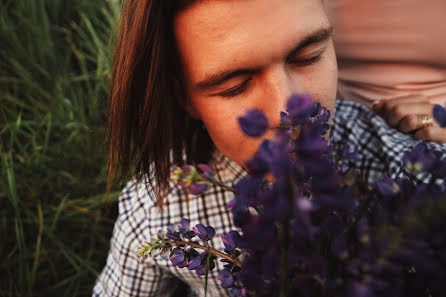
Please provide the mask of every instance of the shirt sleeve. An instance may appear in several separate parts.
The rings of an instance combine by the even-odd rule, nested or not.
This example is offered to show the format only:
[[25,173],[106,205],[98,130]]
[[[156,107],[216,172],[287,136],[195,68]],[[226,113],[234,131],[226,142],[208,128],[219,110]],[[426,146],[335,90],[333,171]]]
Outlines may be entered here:
[[136,196],[138,196],[137,191],[131,191],[126,187],[120,197],[119,206],[119,215],[114,227],[113,233],[110,244],[110,248],[106,264],[98,278],[94,287],[92,296],[97,297],[110,297],[114,296],[127,297],[133,296],[150,297],[154,296],[159,297],[166,297],[171,296],[178,285],[179,281],[173,274],[157,265],[155,261],[146,261],[139,257],[136,252],[141,243],[141,238],[145,237],[144,230],[149,230],[144,215],[145,212],[137,205],[141,203]]

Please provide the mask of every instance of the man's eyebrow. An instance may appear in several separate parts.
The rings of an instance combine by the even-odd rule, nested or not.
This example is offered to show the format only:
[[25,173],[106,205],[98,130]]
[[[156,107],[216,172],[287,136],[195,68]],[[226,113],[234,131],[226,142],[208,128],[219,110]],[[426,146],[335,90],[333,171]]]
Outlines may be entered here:
[[332,34],[333,30],[332,26],[325,28],[316,31],[310,34],[306,37],[288,54],[287,58],[291,58],[304,48],[310,45],[325,41],[329,39]]
[[[253,74],[259,71],[255,69],[238,69],[236,70],[228,70],[222,71],[218,73],[206,76],[203,80],[195,84],[195,88],[202,90],[217,86],[226,81],[234,77],[242,75],[246,75]],[[327,40],[332,34],[333,29],[330,25],[330,27],[321,29],[311,33],[302,40],[299,43],[287,56],[287,59],[291,57],[307,46]]]
[[258,71],[251,69],[239,69],[237,70],[230,70],[224,71],[208,76],[203,80],[195,84],[195,87],[199,89],[207,89],[218,85],[234,77],[236,77],[242,75],[247,75],[256,73]]

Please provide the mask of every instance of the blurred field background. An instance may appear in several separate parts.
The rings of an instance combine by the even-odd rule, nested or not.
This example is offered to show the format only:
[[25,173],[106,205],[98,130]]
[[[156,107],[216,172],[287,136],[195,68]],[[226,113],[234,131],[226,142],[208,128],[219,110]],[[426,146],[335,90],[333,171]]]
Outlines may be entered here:
[[0,2],[0,199],[0,296],[89,296],[96,277],[105,263],[112,229],[117,212],[116,201],[120,188],[119,184],[106,196],[106,154],[104,129],[108,82],[111,70],[113,34],[120,7],[119,0],[5,0]]

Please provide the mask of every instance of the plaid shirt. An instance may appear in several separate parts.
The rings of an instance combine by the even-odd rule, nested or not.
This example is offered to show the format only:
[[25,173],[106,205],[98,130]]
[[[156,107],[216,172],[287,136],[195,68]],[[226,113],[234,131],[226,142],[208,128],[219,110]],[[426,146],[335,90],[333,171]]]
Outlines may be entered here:
[[[156,236],[158,230],[166,230],[169,225],[179,223],[182,217],[190,219],[192,226],[198,223],[214,226],[216,233],[212,243],[216,249],[224,249],[219,237],[233,228],[231,214],[226,207],[233,195],[215,186],[203,195],[197,196],[190,196],[187,204],[183,191],[172,183],[167,201],[162,212],[154,205],[154,196],[143,183],[135,184],[133,180],[124,188],[119,201],[119,215],[114,228],[110,249],[106,265],[99,277],[93,291],[93,296],[153,296],[160,297],[172,295],[181,280],[191,288],[190,295],[204,296],[204,278],[196,275],[195,271],[190,271],[186,268],[181,269],[172,265],[168,259],[158,258],[141,259],[135,252],[145,241]],[[394,177],[404,175],[401,160],[403,153],[413,147],[417,142],[408,136],[388,127],[383,120],[364,107],[356,103],[339,101],[336,105],[330,139],[332,144],[346,144],[354,148],[359,153],[354,165],[371,185],[384,175]],[[217,151],[211,163],[225,184],[233,185],[245,174],[241,167]],[[209,273],[207,296],[228,296],[227,292],[220,288],[220,283],[217,279],[218,272],[223,266],[217,260],[217,268]],[[433,143],[427,145],[443,151],[446,157],[446,146]],[[425,181],[430,177],[421,175],[419,181]],[[186,292],[180,296],[187,296]]]

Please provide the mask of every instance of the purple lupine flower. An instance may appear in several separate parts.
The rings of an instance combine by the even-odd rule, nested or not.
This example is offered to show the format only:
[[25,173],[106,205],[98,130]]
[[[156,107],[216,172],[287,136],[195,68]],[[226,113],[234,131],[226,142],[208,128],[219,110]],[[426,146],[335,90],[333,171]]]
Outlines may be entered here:
[[263,207],[268,210],[261,213],[262,218],[266,221],[274,221],[280,218],[288,207],[288,195],[292,194],[290,193],[289,183],[284,179],[280,179],[275,182],[270,188],[266,190],[262,193],[260,201],[263,203]]
[[298,208],[301,212],[310,212],[310,211],[314,210],[314,206],[312,202],[306,198],[302,197],[296,200],[296,204]]
[[435,156],[435,161],[432,165],[430,172],[433,176],[433,177],[437,177],[441,178],[446,176],[446,158],[443,158],[443,153],[439,152],[434,152]]
[[189,191],[188,192],[194,195],[200,195],[207,191],[209,187],[207,184],[199,183],[194,183],[185,188]]
[[425,142],[421,141],[411,150],[403,154],[402,160],[408,170],[417,173],[421,171],[429,171],[432,166],[436,160],[436,156],[429,150]]
[[315,102],[314,105],[312,114],[310,116],[316,120],[322,122],[328,122],[330,118],[331,114],[330,110],[322,106],[321,105],[319,102]]
[[177,167],[175,171],[174,171],[172,175],[172,179],[177,182],[182,186],[186,186],[186,184],[184,180],[189,172],[190,169],[188,165],[184,165],[181,167]]
[[436,104],[435,106],[434,104],[433,113],[434,119],[437,121],[441,128],[442,127],[446,127],[446,108],[441,106],[441,105]]
[[182,218],[181,221],[181,226],[186,230],[188,230],[190,225],[190,221],[187,219],[186,218]]
[[239,287],[234,287],[230,289],[229,294],[230,297],[243,297],[247,296],[247,290],[245,288]]
[[215,170],[210,166],[206,164],[198,164],[197,166],[201,171],[201,173],[199,175],[204,179],[210,182],[212,182],[215,178]]
[[256,109],[252,109],[245,112],[244,116],[238,118],[239,124],[243,132],[247,135],[251,137],[259,137],[263,135],[268,127],[268,120],[262,111]]
[[336,237],[333,241],[331,247],[331,251],[334,255],[340,259],[344,259],[348,257],[348,242],[346,237],[343,233]]
[[233,286],[234,285],[234,281],[233,277],[229,271],[225,269],[224,269],[222,270],[221,270],[218,276],[218,280],[222,280],[221,287],[227,289]]
[[189,239],[189,240],[196,236],[195,232],[194,232],[191,230],[189,230],[190,225],[190,221],[187,219],[182,217],[181,222],[178,226],[178,229],[180,237],[184,239]]
[[[408,220],[411,226],[406,230],[400,228],[401,219],[425,202],[443,193],[439,185],[434,183],[414,185],[410,178],[380,180],[371,196],[362,195],[365,186],[353,187],[345,186],[335,169],[341,165],[345,166],[349,163],[333,162],[331,149],[321,136],[326,132],[329,113],[316,103],[308,117],[301,106],[290,104],[288,114],[282,113],[283,124],[278,137],[266,141],[247,168],[252,176],[242,179],[236,186],[236,195],[229,205],[233,214],[234,225],[241,228],[241,235],[234,231],[222,236],[225,252],[236,260],[241,254],[235,247],[246,250],[241,268],[226,259],[221,259],[226,264],[219,276],[223,287],[229,288],[230,296],[243,296],[248,289],[258,296],[277,296],[280,289],[280,261],[283,250],[281,239],[283,218],[288,217],[289,281],[288,296],[402,296],[442,296],[445,290],[446,271],[436,265],[445,265],[446,259],[444,255],[446,239],[441,223],[434,224],[437,233],[432,232],[431,214],[424,213],[421,220]],[[432,177],[445,177],[446,161],[439,160],[444,157],[420,144],[404,156],[404,162],[411,174],[427,170]],[[177,252],[174,247],[171,262],[180,265],[185,264],[200,275],[205,273],[207,253]],[[170,236],[190,240],[186,232],[191,232],[205,241],[216,233],[201,224],[188,231],[190,222],[181,222],[177,230],[169,229]],[[194,174],[206,183],[212,175],[211,169],[198,167]],[[352,159],[354,154],[344,147],[338,154],[342,159]],[[273,183],[263,182],[262,178],[269,172],[275,172]],[[292,112],[302,122],[301,129],[295,129],[292,116]],[[199,182],[183,177],[188,186]],[[412,265],[417,273],[408,274],[407,270]],[[416,226],[427,223],[429,227],[423,228]],[[283,133],[289,133],[290,139],[283,137]]]
[[170,257],[170,258],[172,265],[177,266],[180,268],[185,267],[187,264],[187,258],[186,258],[183,250],[181,249],[177,249]]
[[353,297],[373,297],[375,296],[368,286],[363,283],[357,282],[352,282],[347,285],[347,295],[344,296]]
[[336,169],[339,174],[343,176],[344,176],[348,173],[350,168],[347,164],[343,163],[341,163],[337,165]]
[[188,269],[190,270],[194,270],[196,269],[201,265],[202,259],[201,255],[197,255],[197,256],[191,259],[188,264]]
[[357,152],[356,152],[351,148],[346,145],[340,145],[338,149],[338,154],[342,159],[347,160],[354,160],[357,156]]
[[247,175],[242,178],[234,187],[234,188],[237,193],[234,198],[242,207],[253,206],[261,202],[257,198],[261,188],[264,183],[263,179],[254,177]]
[[197,234],[199,238],[203,240],[207,240],[212,239],[215,235],[215,230],[213,227],[209,226],[205,226],[202,224],[197,224],[196,227],[193,228],[193,231]]
[[[208,254],[207,252],[203,252],[198,256],[193,259],[193,261],[195,260],[192,267],[190,263],[187,268],[190,270],[195,270],[198,276],[199,275],[204,275],[206,272],[206,262]],[[215,267],[215,261],[216,257],[215,255],[211,255],[209,265],[209,271],[213,270]],[[199,264],[200,265],[196,266],[197,263],[199,259]]]
[[166,237],[174,241],[181,241],[181,239],[177,234],[168,232],[167,234],[166,232]]
[[376,182],[376,186],[379,192],[385,197],[394,196],[400,192],[401,190],[398,184],[393,180],[388,177],[386,177]]
[[312,119],[312,125],[318,128],[320,135],[325,135],[330,127],[330,125],[328,124],[331,114],[330,110],[326,109],[326,108],[321,106],[319,102],[315,102],[313,109],[313,114],[311,115]]
[[314,160],[315,157],[320,156],[326,151],[327,145],[327,140],[322,137],[321,136],[320,132],[317,127],[313,126],[307,126],[301,132],[295,143],[295,150],[299,156],[300,160],[304,161],[307,160]]
[[191,180],[193,177],[196,171],[195,170],[192,166],[186,164],[180,167],[177,167],[175,171],[174,171],[172,175],[172,179],[178,183],[181,187],[186,188],[190,185]]
[[269,169],[275,178],[292,175],[294,167],[295,168],[293,160],[290,158],[289,153],[291,152],[291,148],[289,145],[289,140],[288,136],[283,133],[279,132],[274,135],[273,139],[269,140],[264,140],[261,144],[257,153],[255,157],[263,161],[256,161],[259,162],[263,162],[268,165]]
[[294,176],[295,166],[294,160],[290,158],[291,148],[289,144],[289,139],[287,135],[283,133],[276,133],[271,141],[269,142],[270,146],[271,157],[270,164],[270,168],[271,172],[275,178]]
[[[189,193],[195,195],[200,195],[207,191],[210,185],[214,182],[215,178],[215,172],[213,168],[205,164],[200,164],[196,167],[187,164],[176,168],[172,175],[172,179],[175,181]],[[196,171],[198,167],[201,172]]]
[[331,196],[327,193],[323,194],[319,194],[317,197],[319,204],[324,207],[330,209],[334,211],[351,212],[354,205],[354,201],[353,196],[352,189],[348,187],[345,187],[334,190]]
[[267,249],[261,256],[260,254],[258,259],[257,260],[261,263],[260,267],[263,275],[265,279],[273,279],[278,277],[280,273],[280,263],[281,262],[277,261],[281,254],[280,249],[278,246],[271,246],[271,248]]
[[196,166],[204,172],[210,174],[208,175],[213,175],[215,171],[212,167],[207,164],[206,164],[201,163]]
[[262,177],[268,173],[269,171],[269,167],[267,161],[262,158],[257,154],[255,155],[245,163],[245,167],[249,175],[255,176],[258,177]]
[[295,94],[290,97],[287,102],[286,110],[290,119],[293,125],[300,125],[306,122],[314,111],[313,104],[313,100],[311,95],[307,94]]
[[225,235],[222,235],[221,238],[226,250],[229,251],[236,249],[238,245],[238,241],[239,241],[241,237],[239,233],[237,231],[231,230],[230,232]]

